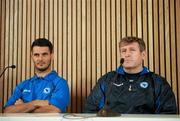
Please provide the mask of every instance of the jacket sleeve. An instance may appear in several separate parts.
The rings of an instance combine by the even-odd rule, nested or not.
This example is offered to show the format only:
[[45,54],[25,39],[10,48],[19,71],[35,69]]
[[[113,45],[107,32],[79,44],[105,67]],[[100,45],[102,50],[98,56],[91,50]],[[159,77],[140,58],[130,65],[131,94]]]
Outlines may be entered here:
[[106,74],[100,78],[95,86],[88,97],[85,104],[84,112],[87,113],[95,113],[97,112],[104,107],[105,99],[106,92],[108,84],[111,78],[114,73],[110,72]]
[[88,97],[85,104],[84,112],[87,113],[93,113],[98,112],[101,108],[102,107],[104,106],[104,98],[103,89],[103,85],[102,81],[99,81],[95,86]]
[[177,114],[177,109],[175,96],[170,86],[166,80],[164,78],[160,77],[156,77],[156,78],[160,78],[155,80],[156,82],[155,91],[156,95],[155,106],[155,113],[160,114]]

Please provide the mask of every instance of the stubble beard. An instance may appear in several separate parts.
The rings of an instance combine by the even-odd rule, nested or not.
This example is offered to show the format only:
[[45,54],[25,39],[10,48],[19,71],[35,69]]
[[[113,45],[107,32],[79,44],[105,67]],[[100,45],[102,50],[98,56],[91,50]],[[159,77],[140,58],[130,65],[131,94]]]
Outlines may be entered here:
[[47,71],[49,69],[51,65],[51,63],[49,63],[49,65],[45,68],[36,68],[37,71],[42,73],[43,72]]

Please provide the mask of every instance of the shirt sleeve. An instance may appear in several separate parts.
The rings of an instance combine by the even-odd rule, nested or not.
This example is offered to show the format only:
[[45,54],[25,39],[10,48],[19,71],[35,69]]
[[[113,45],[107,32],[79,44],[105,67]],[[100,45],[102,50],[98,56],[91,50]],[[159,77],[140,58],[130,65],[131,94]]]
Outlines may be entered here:
[[57,107],[63,112],[65,112],[67,107],[69,103],[70,97],[69,92],[69,88],[66,80],[62,79],[58,79],[56,82],[54,92],[53,90],[52,95],[50,99],[48,100],[50,104],[51,104]]
[[20,87],[22,85],[18,85],[15,89],[12,95],[7,102],[5,106],[5,108],[9,106],[14,105],[14,104],[16,101],[17,100],[20,98],[21,98],[22,93]]

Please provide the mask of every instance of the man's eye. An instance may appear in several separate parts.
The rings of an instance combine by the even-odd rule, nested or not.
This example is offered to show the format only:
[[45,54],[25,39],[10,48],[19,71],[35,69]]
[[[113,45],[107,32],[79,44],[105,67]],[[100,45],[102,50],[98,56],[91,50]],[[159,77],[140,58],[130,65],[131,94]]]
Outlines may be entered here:
[[40,56],[38,54],[34,54],[35,58],[36,57]]
[[131,51],[137,51],[135,49],[131,49]]
[[43,56],[47,56],[48,54],[49,53],[44,53]]

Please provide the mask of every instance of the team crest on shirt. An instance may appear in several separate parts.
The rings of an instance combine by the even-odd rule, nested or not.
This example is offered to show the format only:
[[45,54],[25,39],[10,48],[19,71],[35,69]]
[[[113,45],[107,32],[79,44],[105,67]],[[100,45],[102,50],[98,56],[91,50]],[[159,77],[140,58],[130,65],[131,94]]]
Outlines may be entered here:
[[43,93],[48,94],[50,93],[50,88],[46,88],[48,87],[44,88]]
[[145,89],[146,88],[147,88],[149,84],[146,82],[141,82],[140,85],[140,87]]

